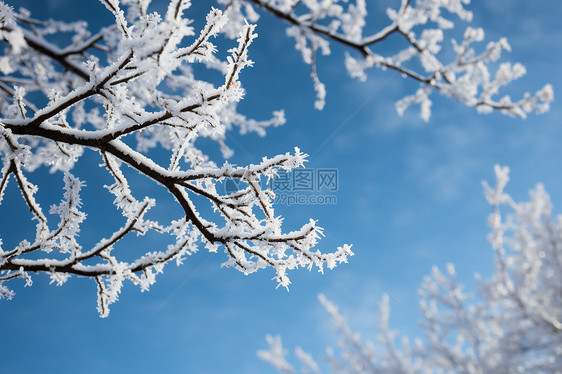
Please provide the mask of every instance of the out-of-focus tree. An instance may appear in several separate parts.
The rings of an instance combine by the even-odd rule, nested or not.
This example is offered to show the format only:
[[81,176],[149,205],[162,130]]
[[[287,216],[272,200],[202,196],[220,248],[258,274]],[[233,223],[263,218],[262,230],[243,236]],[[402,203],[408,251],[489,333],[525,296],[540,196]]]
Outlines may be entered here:
[[[495,255],[495,271],[489,279],[484,280],[477,274],[479,287],[477,295],[468,295],[457,281],[454,265],[448,264],[444,273],[435,267],[430,275],[425,278],[419,290],[422,318],[419,322],[422,336],[413,340],[405,336],[397,343],[398,332],[389,328],[389,297],[384,297],[380,305],[379,317],[380,323],[379,332],[373,341],[362,340],[358,334],[353,332],[334,304],[320,294],[319,299],[332,318],[336,330],[341,339],[336,350],[328,349],[327,360],[332,372],[341,373],[562,373],[562,283],[559,278],[562,271],[562,216],[552,217],[552,206],[548,195],[540,183],[530,193],[530,201],[517,203],[504,190],[508,177],[508,168],[496,166],[497,183],[495,189],[484,183],[485,196],[492,208],[488,221],[492,230],[488,237]],[[259,357],[269,362],[282,373],[298,373],[296,369],[287,359],[287,351],[283,348],[280,337],[268,336],[269,350],[258,352]],[[320,366],[300,348],[295,352],[302,364],[302,372],[320,373]]]

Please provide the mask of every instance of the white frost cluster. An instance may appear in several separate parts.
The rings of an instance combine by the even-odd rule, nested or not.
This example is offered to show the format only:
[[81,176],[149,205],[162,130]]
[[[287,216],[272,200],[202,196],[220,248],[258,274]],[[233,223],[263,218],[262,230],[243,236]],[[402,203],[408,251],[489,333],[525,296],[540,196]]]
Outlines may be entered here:
[[[17,55],[25,48],[27,44],[20,28],[16,25],[14,12],[12,7],[0,1],[0,39],[8,42],[13,54]],[[8,74],[11,72],[9,64],[9,59],[3,58],[0,62],[0,69],[3,73]]]

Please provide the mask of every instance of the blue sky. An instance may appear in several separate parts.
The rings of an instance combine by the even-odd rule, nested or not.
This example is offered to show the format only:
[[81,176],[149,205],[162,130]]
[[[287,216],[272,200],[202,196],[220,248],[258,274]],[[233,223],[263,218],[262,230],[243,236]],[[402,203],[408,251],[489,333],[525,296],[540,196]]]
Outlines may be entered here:
[[[270,373],[270,367],[256,358],[255,351],[266,346],[264,334],[282,334],[287,347],[301,346],[321,359],[325,345],[335,344],[328,317],[315,298],[320,291],[337,304],[352,326],[368,338],[377,325],[377,306],[384,292],[374,278],[417,320],[417,288],[432,266],[452,262],[469,289],[476,290],[472,274],[479,270],[485,277],[492,269],[492,251],[486,240],[489,208],[482,194],[481,180],[493,181],[493,166],[497,163],[511,167],[511,181],[506,189],[516,200],[525,199],[530,188],[542,181],[553,200],[556,213],[562,205],[562,147],[562,110],[556,99],[562,83],[562,4],[556,0],[476,2],[469,7],[475,13],[472,25],[484,27],[487,41],[506,35],[513,49],[503,60],[524,63],[529,73],[504,91],[515,97],[551,82],[556,97],[549,113],[520,120],[498,114],[482,115],[448,98],[435,97],[430,123],[422,122],[415,107],[399,118],[394,109],[394,102],[415,90],[417,85],[389,72],[373,72],[365,84],[349,79],[344,72],[342,50],[334,47],[333,56],[319,59],[319,73],[328,89],[326,108],[321,113],[313,108],[314,94],[307,67],[284,34],[284,25],[265,15],[257,30],[260,35],[249,52],[256,65],[241,75],[247,92],[240,111],[258,119],[267,118],[274,109],[286,108],[287,125],[269,131],[268,137],[230,134],[229,145],[237,152],[231,161],[241,165],[259,161],[262,156],[288,152],[296,145],[311,156],[307,167],[337,169],[339,173],[337,204],[276,206],[289,229],[306,222],[309,216],[318,220],[327,233],[319,248],[329,251],[344,243],[351,243],[356,254],[350,262],[322,275],[306,271],[292,272],[290,293],[276,287],[271,270],[248,276],[233,270],[219,268],[225,256],[201,251],[180,267],[169,265],[148,294],[127,284],[108,319],[97,318],[94,281],[75,278],[61,287],[49,286],[47,277],[35,276],[33,288],[24,288],[19,280],[11,282],[17,294],[13,300],[0,302],[3,338],[0,347],[1,369],[11,373],[121,372],[214,373]],[[37,18],[77,19],[96,15],[97,22],[112,22],[102,5],[92,0],[75,7],[73,1],[16,0],[7,3],[28,8]],[[10,189],[0,210],[0,227],[16,227],[11,236],[2,236],[5,243],[22,240],[17,236],[31,227],[17,190]],[[405,334],[417,334],[415,323],[396,303],[392,303],[391,324]],[[83,240],[94,240],[104,229],[102,222],[118,224],[93,210],[90,214],[90,231],[82,231]],[[55,186],[44,197],[56,197],[60,180],[40,171],[35,180]],[[95,183],[90,183],[84,201],[95,204]],[[96,173],[97,160],[84,161],[85,173]],[[158,196],[160,191],[138,186],[139,194]],[[157,238],[149,237],[144,244],[159,245]],[[162,209],[174,209],[172,201],[165,200]],[[207,5],[197,1],[196,8],[204,10]]]

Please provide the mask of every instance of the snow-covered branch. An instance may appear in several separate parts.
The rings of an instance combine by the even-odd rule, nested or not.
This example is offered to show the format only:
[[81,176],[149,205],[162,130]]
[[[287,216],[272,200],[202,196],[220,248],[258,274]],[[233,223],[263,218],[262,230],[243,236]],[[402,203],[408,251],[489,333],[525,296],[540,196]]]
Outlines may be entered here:
[[[7,281],[23,277],[30,286],[32,273],[45,273],[59,286],[74,275],[92,278],[97,286],[99,314],[107,317],[110,304],[117,301],[124,281],[130,281],[146,291],[167,263],[174,260],[179,264],[202,246],[213,252],[223,247],[227,258],[224,264],[249,274],[263,268],[273,267],[279,285],[287,287],[290,282],[286,272],[301,267],[332,268],[353,254],[347,244],[332,253],[322,253],[316,247],[322,232],[313,220],[293,232],[283,232],[281,217],[276,216],[272,205],[273,191],[262,188],[261,180],[276,178],[279,169],[288,171],[302,166],[308,156],[299,150],[269,158],[250,166],[216,165],[196,144],[197,139],[208,138],[217,142],[225,157],[232,153],[225,143],[225,133],[236,124],[242,133],[252,131],[264,136],[266,128],[283,124],[284,118],[282,111],[275,111],[271,120],[255,121],[237,112],[236,105],[244,94],[239,74],[252,63],[247,51],[256,35],[254,25],[244,24],[226,61],[219,60],[212,40],[229,20],[221,10],[211,8],[200,31],[196,32],[183,13],[189,9],[190,0],[172,0],[164,17],[148,11],[149,1],[102,0],[103,5],[115,16],[115,24],[91,34],[85,22],[66,23],[50,20],[35,20],[24,8],[17,11],[0,1],[0,40],[7,53],[0,58],[0,153],[3,164],[0,176],[0,203],[10,180],[15,180],[37,228],[33,240],[23,240],[14,248],[0,248],[0,297],[11,298],[14,293],[4,285]],[[85,183],[72,173],[78,162],[87,155],[97,157],[113,182],[106,187],[125,224],[86,249],[77,239],[86,216],[80,194]],[[138,199],[124,169],[133,169],[168,191],[184,213],[163,224],[150,219],[150,210],[159,202],[149,197]],[[64,192],[60,204],[51,206],[46,215],[36,194],[39,188],[27,178],[37,169],[46,166],[63,176]],[[171,242],[164,250],[142,253],[136,258],[115,249],[125,237],[156,232],[170,237]],[[203,64],[223,76],[218,85],[196,78],[194,64]],[[65,32],[71,35],[70,44],[60,47],[52,41],[51,35]],[[221,186],[228,180],[235,180],[240,187],[237,192],[222,192]],[[164,149],[169,156],[165,163],[153,156]],[[207,213],[209,204],[216,213]]]
[[[547,111],[553,98],[553,88],[547,84],[533,95],[527,93],[517,101],[506,95],[499,97],[499,89],[525,74],[525,68],[519,64],[501,63],[494,74],[492,70],[495,62],[500,59],[502,51],[510,51],[510,46],[505,38],[489,43],[479,53],[473,45],[484,40],[484,30],[467,27],[462,42],[451,41],[454,58],[443,52],[442,47],[446,30],[455,28],[454,17],[465,23],[472,21],[472,13],[465,8],[471,0],[435,0],[401,1],[398,9],[388,8],[386,12],[390,23],[379,30],[374,30],[367,17],[367,1],[361,0],[217,0],[227,6],[232,18],[241,26],[246,18],[256,22],[259,16],[254,7],[270,13],[289,24],[287,35],[295,39],[295,46],[307,64],[311,65],[311,74],[317,95],[316,108],[322,109],[326,92],[317,72],[316,63],[318,53],[330,55],[330,42],[342,45],[349,50],[345,58],[345,65],[350,76],[363,80],[367,79],[366,71],[374,67],[391,70],[419,82],[420,86],[416,93],[397,101],[396,108],[400,116],[411,104],[420,104],[421,116],[425,121],[429,121],[431,104],[430,96],[435,92],[451,97],[484,113],[496,110],[511,116],[524,118],[532,111],[539,113]],[[226,31],[232,35],[239,29],[232,22]],[[389,51],[388,44],[381,48],[382,42],[389,39],[395,41]]]

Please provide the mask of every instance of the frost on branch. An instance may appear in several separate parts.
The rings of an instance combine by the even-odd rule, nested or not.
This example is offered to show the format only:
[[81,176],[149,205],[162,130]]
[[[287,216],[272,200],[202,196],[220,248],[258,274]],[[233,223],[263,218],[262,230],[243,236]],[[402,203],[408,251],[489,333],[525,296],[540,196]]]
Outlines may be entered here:
[[[422,120],[429,121],[432,93],[437,92],[455,99],[484,113],[496,110],[511,116],[524,118],[532,111],[540,113],[548,110],[553,97],[552,87],[547,84],[533,95],[527,93],[519,100],[500,94],[499,89],[525,74],[525,68],[519,64],[501,63],[495,73],[491,66],[500,59],[502,50],[509,51],[510,47],[505,37],[480,48],[474,45],[484,40],[484,33],[482,29],[467,28],[462,41],[451,40],[454,58],[448,60],[442,56],[451,54],[442,51],[445,30],[454,28],[456,19],[466,23],[472,20],[472,13],[464,8],[471,0],[402,0],[399,9],[388,8],[386,12],[390,24],[379,30],[374,30],[368,21],[368,1],[361,0],[218,0],[227,6],[233,22],[229,23],[229,31],[241,28],[245,16],[257,21],[257,15],[254,6],[272,14],[288,23],[287,35],[295,39],[295,47],[302,55],[304,62],[311,66],[311,75],[317,95],[315,107],[320,110],[324,105],[326,90],[319,77],[316,66],[317,54],[327,55],[331,53],[330,42],[342,45],[350,51],[346,52],[345,65],[350,76],[364,81],[367,77],[366,71],[374,67],[392,70],[419,83],[420,87],[414,95],[410,95],[397,102],[396,109],[401,116],[411,104],[420,104]],[[394,51],[384,55],[376,49],[383,41],[392,38]]]
[[[496,166],[496,184],[494,188],[484,183],[484,194],[492,209],[488,222],[491,229],[489,239],[495,255],[495,270],[491,277],[485,280],[476,274],[479,285],[477,296],[468,294],[457,280],[455,267],[449,263],[444,271],[434,267],[430,276],[425,277],[419,290],[422,317],[419,323],[422,336],[412,340],[389,329],[389,300],[386,296],[381,303],[379,314],[380,326],[374,342],[363,340],[350,327],[334,305],[320,294],[320,301],[331,316],[336,332],[340,337],[337,350],[327,349],[327,361],[334,373],[557,373],[561,370],[560,358],[562,354],[562,283],[559,278],[562,273],[562,215],[552,217],[552,204],[541,183],[530,191],[530,199],[526,202],[515,202],[504,190],[509,179],[509,168]],[[297,373],[287,358],[287,350],[282,346],[280,337],[267,337],[269,350],[257,352],[259,357],[270,363],[282,373]]]
[[[259,163],[243,167],[224,162],[220,167],[198,147],[197,139],[207,138],[215,141],[226,158],[232,153],[225,142],[226,132],[237,126],[242,134],[251,131],[263,136],[268,128],[284,124],[284,112],[276,111],[271,119],[260,121],[248,118],[237,111],[237,103],[245,96],[239,74],[252,63],[248,56],[248,48],[256,36],[253,25],[245,24],[237,28],[238,38],[225,61],[218,58],[213,40],[229,21],[221,10],[211,8],[201,29],[196,31],[183,13],[189,10],[190,0],[171,0],[164,16],[148,12],[149,0],[100,0],[115,17],[115,24],[91,34],[85,22],[67,23],[34,19],[24,8],[17,12],[0,0],[0,39],[6,54],[0,58],[0,155],[3,159],[0,174],[0,204],[10,180],[17,185],[36,225],[35,235],[12,248],[0,247],[0,298],[13,298],[13,292],[4,284],[15,278],[24,278],[30,286],[32,273],[44,273],[50,277],[50,282],[60,286],[73,276],[90,277],[96,282],[100,316],[108,316],[110,304],[117,301],[124,282],[129,281],[147,291],[170,260],[180,264],[202,246],[213,252],[223,247],[227,259],[223,266],[236,268],[246,275],[270,266],[279,285],[286,287],[290,284],[287,271],[297,268],[332,268],[353,254],[347,244],[332,253],[322,253],[316,247],[322,231],[313,220],[289,234],[282,230],[282,217],[276,216],[272,205],[273,191],[261,188],[260,180],[276,178],[280,169],[288,171],[302,166],[308,156],[299,150],[263,159]],[[78,236],[87,218],[80,194],[86,183],[77,177],[78,162],[86,157],[95,157],[112,181],[100,193],[100,199],[110,198],[122,218],[123,225],[87,247],[79,243]],[[163,224],[150,218],[150,211],[158,202],[150,197],[138,198],[133,184],[127,179],[130,168],[165,189],[177,202],[183,213]],[[40,167],[48,167],[53,176],[62,175],[64,184],[61,203],[51,206],[46,215],[37,193],[40,187],[32,183],[30,175]],[[116,249],[125,237],[145,235],[152,232],[170,237],[170,244],[159,249],[136,254]],[[198,79],[195,64],[201,64],[215,72],[220,79],[214,82]],[[51,43],[49,36],[63,32],[70,35],[71,43],[63,47]],[[225,193],[221,188],[228,179],[240,187],[237,192]],[[168,160],[161,162],[161,152],[167,152]]]

